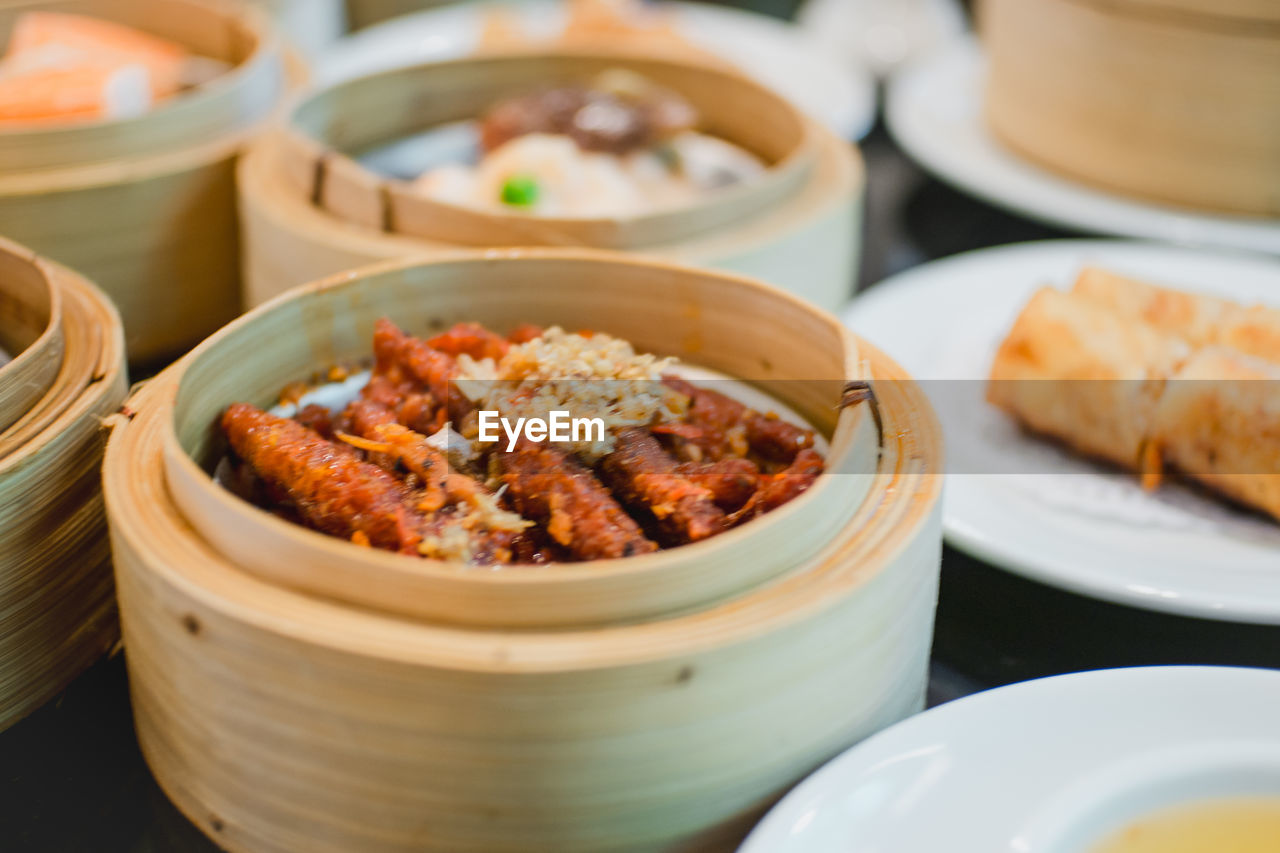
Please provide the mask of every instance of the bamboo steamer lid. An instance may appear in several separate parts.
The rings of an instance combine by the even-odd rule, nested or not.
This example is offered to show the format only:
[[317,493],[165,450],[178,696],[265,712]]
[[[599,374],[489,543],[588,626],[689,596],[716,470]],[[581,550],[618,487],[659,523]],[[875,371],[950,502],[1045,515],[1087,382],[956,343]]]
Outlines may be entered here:
[[1191,0],[1130,0],[1105,4],[1085,0],[983,0],[979,22],[989,60],[986,100],[987,121],[998,138],[1015,151],[1053,170],[1117,192],[1195,208],[1264,216],[1280,216],[1280,58],[1280,5],[1245,1],[1222,3]]
[[0,435],[24,415],[48,392],[63,362],[64,346],[61,291],[53,284],[46,268],[36,259],[29,256],[20,247],[0,239],[0,351],[8,358],[0,358],[0,416]]
[[[317,93],[296,107],[289,128],[263,141],[240,172],[241,204],[245,221],[247,297],[254,305],[294,285],[367,262],[469,246],[562,245],[626,249],[724,268],[769,279],[828,308],[847,300],[854,266],[862,173],[854,151],[782,99],[731,70],[686,59],[576,51],[532,52],[520,51],[410,67],[357,79]],[[767,176],[678,209],[625,218],[563,219],[483,212],[426,198],[403,182],[384,178],[360,165],[350,154],[441,123],[473,117],[480,107],[535,84],[577,79],[621,66],[684,93],[703,114],[707,129],[760,154],[771,165]]]
[[117,628],[99,470],[105,435],[102,420],[117,410],[126,395],[123,343],[118,315],[103,294],[73,272],[41,260],[7,242],[0,244],[0,268],[10,271],[24,263],[46,277],[57,296],[65,345],[58,371],[45,393],[0,435],[0,729],[4,729],[51,698],[116,641]]
[[[723,601],[625,623],[524,629],[466,626],[387,613],[281,586],[228,560],[183,514],[167,486],[165,451],[197,353],[153,381],[131,404],[136,416],[116,419],[104,471],[139,743],[160,783],[183,811],[221,845],[234,851],[341,850],[730,850],[775,796],[844,746],[920,708],[924,691],[940,554],[940,447],[937,424],[920,390],[879,351],[856,345],[874,382],[879,451],[864,500],[816,556]],[[680,268],[551,251],[405,267],[354,273],[352,282],[298,290],[257,313],[286,312],[295,302],[316,308],[304,315],[344,336],[378,308],[360,279],[381,276],[379,287],[417,289],[427,303],[485,265],[508,268],[513,276],[511,315],[538,306],[537,291],[519,285],[541,263],[562,273],[567,262],[651,268],[655,275],[677,275]],[[330,313],[335,293],[349,294],[348,313]],[[238,390],[233,383],[201,392],[227,398]],[[451,278],[432,278],[431,267],[454,268]],[[685,270],[691,284],[719,276]],[[270,796],[243,797],[248,785]]]
[[130,359],[157,360],[189,346],[239,312],[238,238],[234,194],[234,158],[273,110],[283,91],[280,45],[260,12],[226,0],[0,0],[0,42],[22,11],[55,10],[115,20],[182,43],[198,53],[230,62],[235,67],[215,81],[166,101],[142,116],[122,120],[38,124],[0,129],[0,232],[94,277],[117,303],[125,320]]

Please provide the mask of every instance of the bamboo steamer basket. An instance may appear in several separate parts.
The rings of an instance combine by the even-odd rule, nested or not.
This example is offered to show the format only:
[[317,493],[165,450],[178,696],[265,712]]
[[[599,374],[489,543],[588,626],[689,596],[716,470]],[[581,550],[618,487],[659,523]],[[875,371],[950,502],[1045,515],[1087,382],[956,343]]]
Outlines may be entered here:
[[88,282],[64,268],[42,261],[11,243],[0,241],[0,275],[8,284],[20,277],[55,294],[52,302],[64,345],[56,373],[41,395],[0,436],[0,730],[46,702],[114,643],[118,635],[99,469],[105,436],[103,419],[117,410],[127,394],[120,318],[104,295]]
[[[370,262],[472,246],[554,245],[625,249],[762,277],[830,309],[847,300],[853,278],[862,176],[854,150],[776,95],[731,70],[687,60],[628,54],[563,51],[503,53],[403,68],[349,81],[319,92],[297,106],[286,129],[263,140],[240,167],[239,180],[246,247],[245,268],[247,301],[254,305],[298,284]],[[629,68],[684,94],[702,113],[709,130],[758,153],[771,165],[766,176],[683,208],[627,218],[563,219],[483,212],[422,197],[402,181],[387,179],[363,167],[350,155],[442,123],[474,117],[480,107],[536,84],[578,79],[615,67]]]
[[234,167],[236,156],[273,110],[282,93],[282,65],[278,42],[260,11],[214,0],[0,0],[0,42],[5,41],[16,16],[28,10],[58,10],[112,19],[183,43],[197,52],[233,63],[235,67],[221,78],[157,106],[145,115],[125,120],[31,125],[0,130],[0,232],[94,278],[115,301],[125,321],[129,358],[150,362],[187,348],[240,312],[238,230],[235,206]]
[[0,240],[0,349],[8,358],[0,366],[0,434],[29,412],[50,388],[62,364],[65,343],[62,319],[61,294],[41,265],[26,258],[18,247]]
[[979,22],[989,61],[985,100],[987,121],[997,137],[1014,151],[1051,169],[1116,192],[1190,207],[1264,216],[1280,216],[1280,6],[1267,0],[1036,0],[982,0]]
[[[241,319],[153,381],[130,404],[136,416],[116,419],[104,470],[135,719],[144,754],[165,791],[212,839],[232,851],[562,851],[730,849],[775,797],[838,750],[922,707],[940,554],[940,443],[937,424],[922,393],[883,355],[851,337],[835,320],[773,288],[721,274],[577,250],[513,250],[412,265],[379,266],[297,290]],[[247,527],[202,536],[200,522],[182,508],[170,454],[176,445],[207,467],[220,451],[189,422],[249,393],[261,401],[274,378],[304,367],[258,356],[221,382],[217,366],[246,334],[305,341],[310,370],[350,351],[385,309],[410,328],[467,316],[496,324],[546,316],[553,306],[575,319],[590,311],[595,329],[637,334],[639,347],[686,354],[715,367],[714,347],[728,340],[722,310],[757,347],[753,364],[732,363],[828,432],[833,458],[864,454],[867,466],[825,477],[852,495],[851,506],[828,507],[819,488],[737,532],[754,536],[764,561],[769,549],[790,548],[797,559],[767,580],[757,576],[726,596],[634,619],[590,600],[620,589],[609,576],[641,558],[594,564],[603,579],[560,604],[558,625],[489,624],[466,613],[418,617],[306,592],[225,556],[233,535],[256,536],[269,522],[264,512]],[[829,397],[823,414],[809,394],[841,383],[782,381],[801,368],[846,369],[853,358],[874,383],[874,397],[840,412]],[[789,509],[819,523],[825,512],[843,520],[807,557],[802,542],[779,543],[769,532]],[[538,585],[572,591],[554,567],[550,572],[472,572],[539,596]],[[680,558],[683,548],[658,555],[696,577],[665,577],[673,587],[716,572],[714,547],[696,561]],[[779,317],[807,323],[788,347],[763,346]],[[543,285],[568,280],[581,297],[576,305]],[[650,279],[654,299],[636,299],[633,275]],[[330,540],[354,561],[366,557],[348,543]],[[369,561],[369,585],[383,582],[383,567]],[[868,454],[856,439],[869,428],[876,442]],[[496,281],[506,278],[506,299],[492,299]]]
[[[734,279],[690,275],[685,269],[558,256],[528,262],[519,255],[478,264],[471,255],[407,271],[395,264],[385,274],[368,274],[306,300],[285,298],[217,333],[172,371],[179,391],[174,404],[174,430],[165,443],[166,478],[176,505],[205,539],[215,544],[231,562],[268,579],[322,595],[432,620],[493,626],[547,626],[646,619],[728,596],[783,572],[817,553],[848,521],[870,486],[878,438],[872,421],[860,407],[841,414],[833,406],[846,379],[862,378],[856,348],[837,323],[805,304],[777,292],[746,287]],[[224,448],[209,427],[233,398],[272,406],[281,388],[325,364],[348,363],[369,355],[374,320],[383,315],[402,319],[417,329],[470,318],[503,329],[522,322],[608,330],[647,351],[673,355],[787,394],[787,402],[831,437],[830,465],[839,475],[821,479],[804,497],[771,514],[769,525],[752,525],[679,549],[620,560],[573,564],[520,573],[475,572],[432,561],[405,559],[310,532],[258,510],[214,483],[205,471]],[[301,334],[317,311],[346,318],[315,333]],[[779,329],[809,346],[769,349]]]

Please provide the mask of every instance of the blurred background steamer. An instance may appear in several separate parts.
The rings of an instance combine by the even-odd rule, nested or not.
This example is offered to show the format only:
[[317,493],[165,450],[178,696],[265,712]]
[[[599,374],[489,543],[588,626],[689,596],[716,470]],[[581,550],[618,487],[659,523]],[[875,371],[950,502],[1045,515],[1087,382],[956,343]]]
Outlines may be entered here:
[[1280,218],[1280,4],[1263,0],[1118,0],[1104,4],[1087,0],[980,0],[978,22],[990,63],[986,87],[986,117],[997,138],[1020,154],[1055,171],[1116,192],[1204,210]]
[[362,29],[337,43],[317,65],[317,78],[328,83],[398,67],[457,58],[489,51],[514,49],[641,50],[669,57],[686,57],[725,64],[771,88],[845,139],[864,138],[875,121],[875,82],[869,71],[842,51],[820,39],[815,27],[805,27],[762,12],[760,7],[660,0],[474,0],[429,8]]
[[[311,94],[293,109],[286,128],[257,144],[239,169],[248,302],[255,305],[294,285],[369,262],[457,248],[539,245],[622,249],[730,270],[765,279],[831,309],[847,299],[855,267],[863,176],[856,151],[781,98],[731,70],[690,59],[595,51],[516,51],[401,68],[330,85]],[[546,215],[512,209],[485,209],[436,197],[413,185],[413,179],[433,165],[458,160],[458,144],[438,141],[505,100],[554,87],[579,87],[618,73],[674,94],[697,113],[695,130],[746,151],[764,163],[759,173],[703,193],[689,202],[603,216]],[[450,144],[454,151],[432,162]]]
[[[88,73],[137,38],[162,40],[156,50],[184,53],[173,88],[153,103],[118,103],[123,82],[150,71],[154,90],[161,71],[124,62],[120,74],[106,82],[104,108],[96,114],[19,114],[0,122],[0,232],[95,279],[116,302],[124,319],[129,357],[135,362],[152,362],[176,355],[240,312],[239,245],[234,192],[234,164],[241,150],[279,103],[283,87],[280,45],[265,16],[256,9],[222,0],[8,0],[0,4],[0,41],[11,41],[6,74],[26,74],[28,61],[14,54],[13,30],[31,13],[51,13],[62,31],[49,39],[89,43],[82,63],[67,71],[58,59],[41,79],[53,105],[72,92],[60,75]],[[35,84],[13,76],[10,91],[24,97]],[[103,22],[116,27],[107,33],[117,44],[97,38]],[[64,56],[69,49],[61,43],[52,46]]]
[[[512,250],[374,267],[296,290],[225,328],[139,393],[133,420],[117,419],[105,469],[136,724],[144,754],[166,792],[216,843],[234,851],[729,850],[776,796],[843,747],[919,709],[923,701],[939,560],[940,441],[929,405],[898,367],[814,307],[746,279],[650,261],[574,250]],[[470,319],[504,332],[527,322],[591,328],[629,339],[638,350],[673,356],[752,383],[810,422],[829,441],[828,472],[790,504],[713,539],[636,557],[492,570],[379,552],[292,525],[228,493],[209,473],[225,451],[214,422],[232,400],[270,406],[282,384],[330,364],[367,356],[373,324],[384,315],[416,332]],[[850,376],[877,381],[877,398],[839,399]],[[796,331],[792,347],[772,347],[778,323]],[[273,796],[245,799],[246,784]],[[342,584],[343,570],[364,581]]]
[[125,398],[127,384],[119,316],[104,295],[85,280],[63,268],[37,258],[25,248],[0,239],[0,731],[49,700],[113,645],[118,634],[99,470],[105,435],[102,420],[116,411]]

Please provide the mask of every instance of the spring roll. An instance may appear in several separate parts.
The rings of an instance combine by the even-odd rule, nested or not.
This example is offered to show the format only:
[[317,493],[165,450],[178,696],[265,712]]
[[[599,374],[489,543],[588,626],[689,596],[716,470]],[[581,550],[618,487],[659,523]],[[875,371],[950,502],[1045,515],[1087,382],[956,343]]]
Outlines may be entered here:
[[1107,460],[1126,468],[1143,471],[1151,466],[1146,448],[1156,406],[1164,381],[1187,355],[1186,343],[1146,326],[1118,318],[1082,296],[1044,288],[1035,293],[1000,346],[991,370],[986,399],[1011,414],[1029,429],[1055,438],[1082,453]]
[[1097,268],[1085,268],[1080,273],[1071,291],[1072,295],[1087,299],[1103,310],[1121,320],[1148,326],[1159,332],[1183,339],[1193,348],[1217,343],[1224,324],[1241,312],[1240,306],[1229,300],[1167,288],[1119,275]]
[[1224,324],[1218,337],[1220,345],[1248,356],[1262,360],[1274,365],[1280,365],[1280,310],[1262,306],[1255,306],[1236,313]]
[[1165,462],[1185,475],[1233,499],[1280,520],[1280,367],[1226,348],[1214,347],[1197,352],[1167,384],[1155,414],[1153,438],[1158,451]]

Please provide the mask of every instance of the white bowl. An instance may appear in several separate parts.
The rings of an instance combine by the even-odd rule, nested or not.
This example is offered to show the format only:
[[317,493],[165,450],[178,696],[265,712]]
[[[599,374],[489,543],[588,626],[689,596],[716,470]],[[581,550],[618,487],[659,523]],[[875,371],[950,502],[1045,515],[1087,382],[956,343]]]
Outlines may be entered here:
[[1025,682],[952,702],[896,725],[843,754],[792,791],[749,836],[738,853],[1074,853],[1152,811],[1186,802],[1225,796],[1256,795],[1280,797],[1280,729],[1274,712],[1280,702],[1280,671],[1216,667],[1155,667],[1096,671]]

